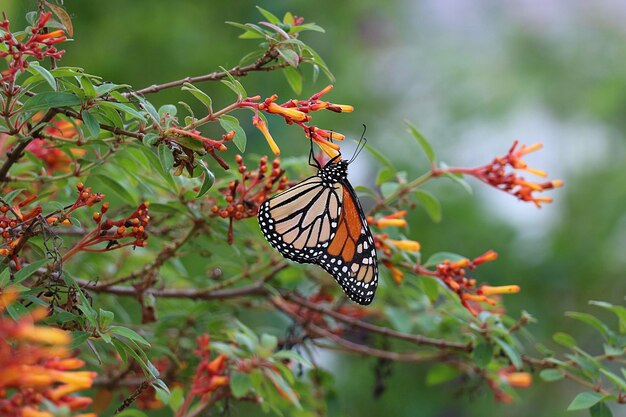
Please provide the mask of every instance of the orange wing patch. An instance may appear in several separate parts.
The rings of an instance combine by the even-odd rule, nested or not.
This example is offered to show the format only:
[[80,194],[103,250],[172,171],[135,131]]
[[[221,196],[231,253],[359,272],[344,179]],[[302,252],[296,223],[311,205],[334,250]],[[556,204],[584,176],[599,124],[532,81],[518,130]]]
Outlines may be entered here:
[[346,262],[352,261],[354,255],[356,244],[361,233],[362,226],[360,217],[356,205],[347,189],[344,186],[343,193],[343,202],[341,214],[338,227],[334,238],[326,251],[331,255],[337,258],[341,253],[341,257]]

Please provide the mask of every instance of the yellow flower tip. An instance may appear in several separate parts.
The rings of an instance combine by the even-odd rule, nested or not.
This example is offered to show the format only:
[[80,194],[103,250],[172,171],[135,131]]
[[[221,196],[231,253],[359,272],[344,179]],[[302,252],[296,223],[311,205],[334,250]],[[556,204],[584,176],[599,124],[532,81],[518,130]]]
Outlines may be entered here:
[[55,345],[67,345],[71,343],[71,337],[69,333],[59,329],[41,326],[34,327],[28,326],[20,329],[16,334],[17,338],[30,341]]
[[522,146],[518,152],[520,156],[529,154],[530,153],[537,151],[543,148],[543,144],[539,143],[535,143],[535,144],[528,146],[522,145]]
[[55,417],[50,412],[46,411],[41,411],[34,408],[30,406],[25,406],[27,407],[22,408],[22,412],[21,416],[24,417]]
[[548,175],[545,171],[528,167],[524,167],[523,170],[530,173],[544,178]]
[[340,155],[339,150],[334,147],[331,145],[336,145],[330,142],[317,140],[315,141],[322,151],[330,158],[334,158],[338,155]]
[[543,187],[539,184],[526,181],[522,179],[517,179],[516,181],[515,179],[515,184],[520,185],[518,186],[529,188],[534,191],[542,191]]
[[317,92],[318,96],[321,96],[329,92],[333,89],[333,85],[328,85],[322,90],[318,93]]
[[519,293],[521,289],[519,285],[494,286],[483,285],[479,288],[479,292],[483,295],[487,296],[491,295],[500,294],[510,294]]
[[374,223],[376,225],[380,228],[389,227],[403,227],[407,226],[407,224],[406,220],[402,219],[401,219],[382,218]]
[[341,110],[341,112],[346,112],[346,113],[355,111],[354,110],[354,107],[350,105],[335,105],[335,106],[340,108]]
[[388,239],[388,242],[392,244],[397,248],[401,250],[412,252],[419,252],[421,248],[419,242],[410,240],[396,240]]
[[280,150],[269,131],[266,124],[260,117],[254,116],[252,120],[253,125],[261,131],[265,138],[272,151],[275,155],[280,155]]
[[532,375],[527,372],[512,372],[502,376],[505,381],[512,387],[519,388],[529,388],[532,384]]
[[84,366],[85,364],[86,363],[82,360],[77,358],[68,358],[62,360],[58,362],[57,366],[57,369],[68,370],[72,370],[80,368]]
[[306,121],[308,116],[304,113],[296,109],[292,108],[285,108],[278,105],[273,102],[267,106],[267,111],[271,113],[279,114],[285,117],[295,121]]

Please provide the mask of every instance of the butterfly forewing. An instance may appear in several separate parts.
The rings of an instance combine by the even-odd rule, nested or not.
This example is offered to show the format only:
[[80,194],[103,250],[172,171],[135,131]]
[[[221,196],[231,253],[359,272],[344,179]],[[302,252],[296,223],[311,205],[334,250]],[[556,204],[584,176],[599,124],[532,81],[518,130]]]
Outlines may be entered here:
[[295,261],[303,263],[310,263],[322,254],[323,246],[333,238],[340,214],[343,195],[339,186],[327,186],[318,175],[307,179],[266,201],[260,206],[258,218],[262,231],[270,244],[286,257]]

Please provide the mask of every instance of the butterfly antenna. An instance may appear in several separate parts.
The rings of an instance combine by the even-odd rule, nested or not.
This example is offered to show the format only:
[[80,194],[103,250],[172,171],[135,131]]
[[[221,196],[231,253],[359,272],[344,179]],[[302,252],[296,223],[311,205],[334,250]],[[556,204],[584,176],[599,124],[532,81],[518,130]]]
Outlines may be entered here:
[[363,124],[364,129],[358,143],[354,153],[348,163],[349,163],[353,162],[364,148],[367,143],[367,138],[365,138],[365,133],[367,128],[365,124]]

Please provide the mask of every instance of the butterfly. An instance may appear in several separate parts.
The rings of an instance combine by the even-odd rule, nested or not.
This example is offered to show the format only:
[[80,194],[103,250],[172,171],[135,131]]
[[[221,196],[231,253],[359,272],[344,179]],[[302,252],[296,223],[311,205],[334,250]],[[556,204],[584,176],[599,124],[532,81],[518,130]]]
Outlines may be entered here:
[[354,190],[347,178],[348,165],[356,158],[358,150],[350,161],[342,160],[340,154],[329,160],[323,168],[315,158],[311,147],[308,164],[318,169],[317,175],[308,178],[262,203],[258,213],[258,220],[262,232],[271,245],[285,257],[299,263],[307,263],[319,265],[335,278],[349,298],[363,306],[372,303],[378,282],[378,267],[376,251],[373,239],[360,203]]

